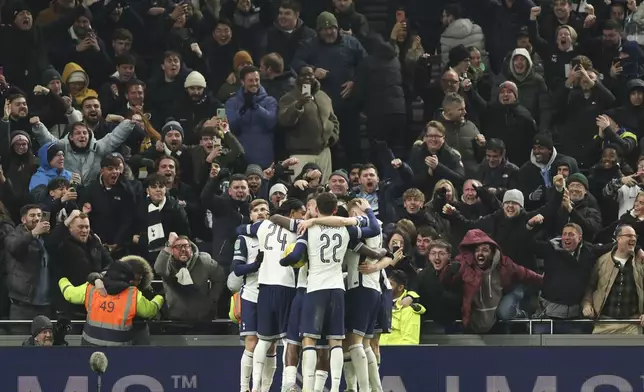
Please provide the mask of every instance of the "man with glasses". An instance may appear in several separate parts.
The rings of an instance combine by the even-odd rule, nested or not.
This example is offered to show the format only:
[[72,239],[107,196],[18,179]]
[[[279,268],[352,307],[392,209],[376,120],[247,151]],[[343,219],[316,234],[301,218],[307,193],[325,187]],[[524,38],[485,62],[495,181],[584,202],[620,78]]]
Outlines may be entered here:
[[198,251],[197,245],[190,241],[188,237],[171,232],[164,248],[157,257],[154,266],[155,273],[162,277],[168,308],[169,319],[188,321],[210,321],[216,317],[217,302],[225,281],[223,270],[213,258],[207,253]]
[[644,278],[644,253],[635,251],[638,237],[632,225],[619,225],[615,232],[616,245],[611,252],[606,253],[598,259],[592,272],[582,305],[584,316],[591,319],[640,319],[640,324],[626,323],[599,323],[594,326],[593,334],[640,334],[644,323],[644,290],[641,283]]
[[459,152],[448,146],[445,142],[445,127],[439,121],[430,121],[426,126],[422,141],[416,141],[410,153],[409,165],[415,174],[412,182],[412,186],[418,188],[424,193],[426,200],[431,199],[434,187],[437,182],[442,179],[446,179],[450,181],[454,184],[461,184],[464,180],[464,167]]
[[427,311],[422,317],[426,320],[433,320],[432,324],[426,325],[423,329],[425,333],[444,333],[457,332],[453,324],[456,319],[460,318],[460,309],[462,293],[458,287],[454,289],[449,290],[442,285],[439,278],[441,273],[450,261],[452,248],[450,244],[442,239],[439,239],[431,243],[427,256],[428,261],[427,266],[419,274],[416,280],[416,284],[410,288],[419,294],[419,303],[424,306]]

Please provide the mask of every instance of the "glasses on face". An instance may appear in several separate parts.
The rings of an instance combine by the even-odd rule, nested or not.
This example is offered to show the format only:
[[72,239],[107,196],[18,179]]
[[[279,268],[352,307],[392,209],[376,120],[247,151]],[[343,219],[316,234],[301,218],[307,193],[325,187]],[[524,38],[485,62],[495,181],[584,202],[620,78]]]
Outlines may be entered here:
[[634,234],[620,234],[622,235],[618,235],[618,237],[626,237],[630,239],[637,239],[638,237],[638,235]]
[[173,245],[172,247],[173,249],[182,250],[186,250],[190,248],[190,244],[180,244],[176,245]]
[[440,257],[444,257],[448,255],[448,253],[444,251],[439,251],[441,252],[430,252],[429,255],[431,257],[436,257],[436,256]]
[[426,134],[425,137],[429,139],[439,139],[443,137],[442,135],[438,134]]

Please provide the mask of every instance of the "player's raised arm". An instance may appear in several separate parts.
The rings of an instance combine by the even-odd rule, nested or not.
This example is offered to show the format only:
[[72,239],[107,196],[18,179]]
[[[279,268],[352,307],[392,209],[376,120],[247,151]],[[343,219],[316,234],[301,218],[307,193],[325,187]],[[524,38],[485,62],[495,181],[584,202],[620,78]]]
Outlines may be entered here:
[[351,240],[350,246],[351,250],[361,255],[371,259],[380,259],[386,256],[388,251],[384,248],[374,249],[368,246],[361,241],[355,242]]
[[285,266],[290,266],[295,264],[299,262],[306,253],[308,245],[308,232],[304,232],[297,240],[294,248],[292,252],[287,255],[280,260],[280,265]]

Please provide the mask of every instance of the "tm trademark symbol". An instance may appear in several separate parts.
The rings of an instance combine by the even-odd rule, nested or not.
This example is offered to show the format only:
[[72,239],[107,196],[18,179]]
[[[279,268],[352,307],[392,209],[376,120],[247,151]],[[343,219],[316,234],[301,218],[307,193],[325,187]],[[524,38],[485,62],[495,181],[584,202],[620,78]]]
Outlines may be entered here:
[[174,389],[198,389],[198,383],[196,375],[172,375],[171,377],[173,381]]

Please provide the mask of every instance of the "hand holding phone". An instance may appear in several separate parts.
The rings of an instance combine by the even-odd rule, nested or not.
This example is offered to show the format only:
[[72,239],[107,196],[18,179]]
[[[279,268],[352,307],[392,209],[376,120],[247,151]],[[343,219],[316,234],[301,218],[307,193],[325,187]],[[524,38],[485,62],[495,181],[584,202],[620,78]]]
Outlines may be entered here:
[[218,108],[216,114],[217,117],[221,120],[226,120],[227,118],[226,112],[225,108]]
[[311,85],[309,84],[303,84],[302,87],[302,95],[311,95]]
[[47,211],[42,211],[41,220],[42,221],[44,221],[49,222],[51,217],[51,212]]

